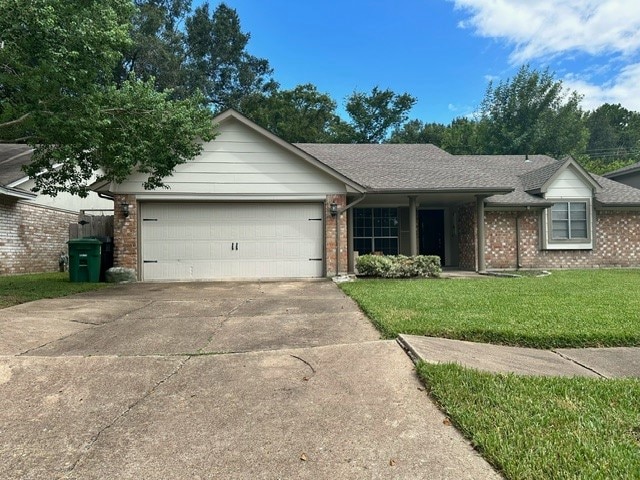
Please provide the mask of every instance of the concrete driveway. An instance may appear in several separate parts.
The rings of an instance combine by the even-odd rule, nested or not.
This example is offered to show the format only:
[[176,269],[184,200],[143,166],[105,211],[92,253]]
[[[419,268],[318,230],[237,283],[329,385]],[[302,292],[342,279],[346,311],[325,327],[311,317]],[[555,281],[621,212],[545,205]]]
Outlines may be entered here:
[[354,303],[331,282],[152,284],[127,285],[62,299],[38,301],[0,311],[0,478],[36,479],[180,478],[332,478],[499,478],[449,423],[428,397],[414,373],[412,362],[394,341],[383,341]]

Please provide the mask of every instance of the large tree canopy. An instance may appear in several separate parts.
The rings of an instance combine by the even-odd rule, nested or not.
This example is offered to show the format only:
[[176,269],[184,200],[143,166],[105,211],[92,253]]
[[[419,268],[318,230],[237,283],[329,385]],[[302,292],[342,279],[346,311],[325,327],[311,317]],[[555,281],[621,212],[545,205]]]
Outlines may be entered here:
[[400,127],[408,118],[408,113],[416,102],[416,98],[407,93],[397,94],[389,89],[380,90],[376,85],[369,94],[362,92],[353,92],[346,100],[345,108],[351,120],[350,125],[352,132],[346,132],[343,127],[341,135],[352,135],[351,143],[379,143],[385,140],[392,129]]
[[258,92],[268,92],[277,86],[271,78],[272,70],[267,60],[250,55],[246,49],[251,34],[242,32],[238,15],[235,10],[222,3],[210,15],[208,2],[196,8],[194,14],[186,18],[186,49],[188,81],[191,90],[201,90],[213,108],[219,111],[228,108],[239,109],[240,102],[245,96]]
[[202,98],[196,96],[178,101],[171,100],[168,93],[157,92],[152,80],[144,82],[131,75],[118,85],[114,80],[114,70],[123,50],[129,48],[132,5],[129,0],[30,0],[0,0],[0,11],[14,13],[0,16],[0,32],[4,46],[0,51],[0,142],[26,142],[35,147],[34,159],[27,172],[35,179],[37,189],[54,195],[62,190],[86,196],[88,183],[97,169],[102,169],[107,180],[120,181],[136,169],[148,175],[147,188],[162,186],[162,178],[171,173],[173,167],[194,157],[200,150],[197,140],[214,138],[210,111],[203,106]]
[[333,141],[329,133],[333,124],[339,120],[335,112],[336,108],[336,103],[328,94],[319,92],[314,85],[308,84],[298,86],[291,90],[280,90],[274,91],[267,95],[257,94],[246,96],[242,101],[240,108],[243,113],[257,123],[283,139],[291,143],[321,143]]
[[579,105],[580,98],[577,92],[565,92],[561,81],[555,80],[554,75],[547,70],[540,72],[524,65],[513,78],[502,82],[495,86],[491,82],[481,106],[481,120],[486,126],[484,143],[487,153],[500,154],[548,154],[558,157],[564,155],[583,151],[589,134],[583,122],[583,113]]

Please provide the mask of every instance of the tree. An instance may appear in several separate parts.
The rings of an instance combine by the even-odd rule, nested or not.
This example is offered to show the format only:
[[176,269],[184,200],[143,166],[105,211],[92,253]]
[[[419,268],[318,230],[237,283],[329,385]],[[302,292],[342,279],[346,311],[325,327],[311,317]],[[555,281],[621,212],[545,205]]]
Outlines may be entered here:
[[386,139],[391,129],[400,127],[408,118],[408,113],[416,102],[416,98],[407,93],[397,94],[390,90],[380,90],[376,85],[369,94],[354,91],[346,100],[345,109],[350,117],[351,121],[348,127],[344,125],[338,125],[336,129],[336,135],[340,141],[348,140],[352,143],[380,143]]
[[34,158],[27,172],[35,181],[36,189],[54,195],[62,190],[86,196],[87,184],[98,169],[102,169],[106,180],[121,181],[134,170],[148,174],[147,188],[163,186],[162,178],[170,174],[174,166],[192,158],[199,153],[198,139],[208,140],[213,138],[211,115],[198,97],[177,101],[170,100],[169,93],[157,93],[152,80],[143,82],[132,75],[118,86],[114,80],[113,73],[122,51],[130,45],[129,29],[133,10],[129,0],[112,0],[108,2],[97,0],[0,0],[0,10],[14,12],[14,16],[0,15],[0,30],[5,47],[0,50],[0,141],[26,142],[34,147]]
[[313,84],[298,85],[293,90],[277,90],[267,95],[261,94],[250,95],[241,100],[240,110],[251,119],[274,134],[291,143],[321,143],[330,141],[331,127],[339,120],[336,113],[336,103],[328,94],[319,92]]
[[448,127],[443,124],[437,123],[424,123],[419,120],[411,120],[393,131],[389,139],[389,143],[409,143],[418,144],[429,143],[438,146],[442,146],[444,137]]
[[640,140],[640,114],[629,110],[618,104],[603,104],[592,112],[588,112],[586,116],[586,125],[590,133],[587,152],[591,156],[597,158],[624,158],[632,155],[637,148]]
[[583,123],[583,113],[579,106],[580,96],[575,92],[565,92],[561,81],[557,81],[548,69],[542,72],[536,71],[525,65],[518,72],[514,78],[500,83],[496,86],[490,83],[481,106],[481,119],[486,125],[486,146],[489,154],[549,154],[558,157],[567,154],[583,151],[586,145],[588,133]]
[[484,142],[486,137],[485,132],[485,124],[481,122],[462,117],[453,120],[444,133],[442,141],[441,148],[454,155],[479,155],[486,153]]
[[270,78],[272,71],[267,60],[250,55],[246,49],[251,34],[241,32],[240,20],[235,10],[221,3],[210,16],[208,3],[203,3],[186,21],[187,72],[189,91],[201,90],[214,110],[220,111],[226,108],[239,108],[242,98],[255,93],[266,93],[275,89],[278,85]]
[[187,91],[186,86],[187,77],[185,65],[186,59],[186,38],[182,26],[191,7],[191,0],[134,0],[135,12],[132,18],[131,29],[131,41],[128,47],[124,50],[122,58],[116,68],[117,83],[122,84],[134,72],[139,79],[148,80],[154,77],[156,87],[160,92],[171,88],[173,98],[185,98],[194,92]]

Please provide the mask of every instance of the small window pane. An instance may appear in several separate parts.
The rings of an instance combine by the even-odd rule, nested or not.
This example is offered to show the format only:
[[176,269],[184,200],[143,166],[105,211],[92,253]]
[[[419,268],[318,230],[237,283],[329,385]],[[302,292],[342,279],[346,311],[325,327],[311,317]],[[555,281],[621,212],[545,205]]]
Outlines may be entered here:
[[368,254],[372,252],[372,242],[370,238],[354,238],[354,251],[358,251],[359,255],[363,255]]
[[587,232],[586,223],[583,221],[571,221],[571,238],[587,238]]
[[380,251],[387,255],[398,255],[398,238],[375,238],[375,251]]
[[568,222],[562,222],[552,221],[552,238],[561,240],[569,238]]

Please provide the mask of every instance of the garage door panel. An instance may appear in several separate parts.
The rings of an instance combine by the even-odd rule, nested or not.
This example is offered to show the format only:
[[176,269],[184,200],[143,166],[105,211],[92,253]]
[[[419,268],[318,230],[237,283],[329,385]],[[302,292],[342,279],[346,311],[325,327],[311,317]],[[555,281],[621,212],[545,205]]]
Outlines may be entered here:
[[322,204],[220,204],[176,203],[170,204],[150,203],[141,205],[142,218],[142,256],[147,262],[143,264],[143,279],[148,280],[160,279],[173,280],[235,278],[304,277],[320,277],[323,272],[323,262],[316,260],[323,257],[323,239]]

